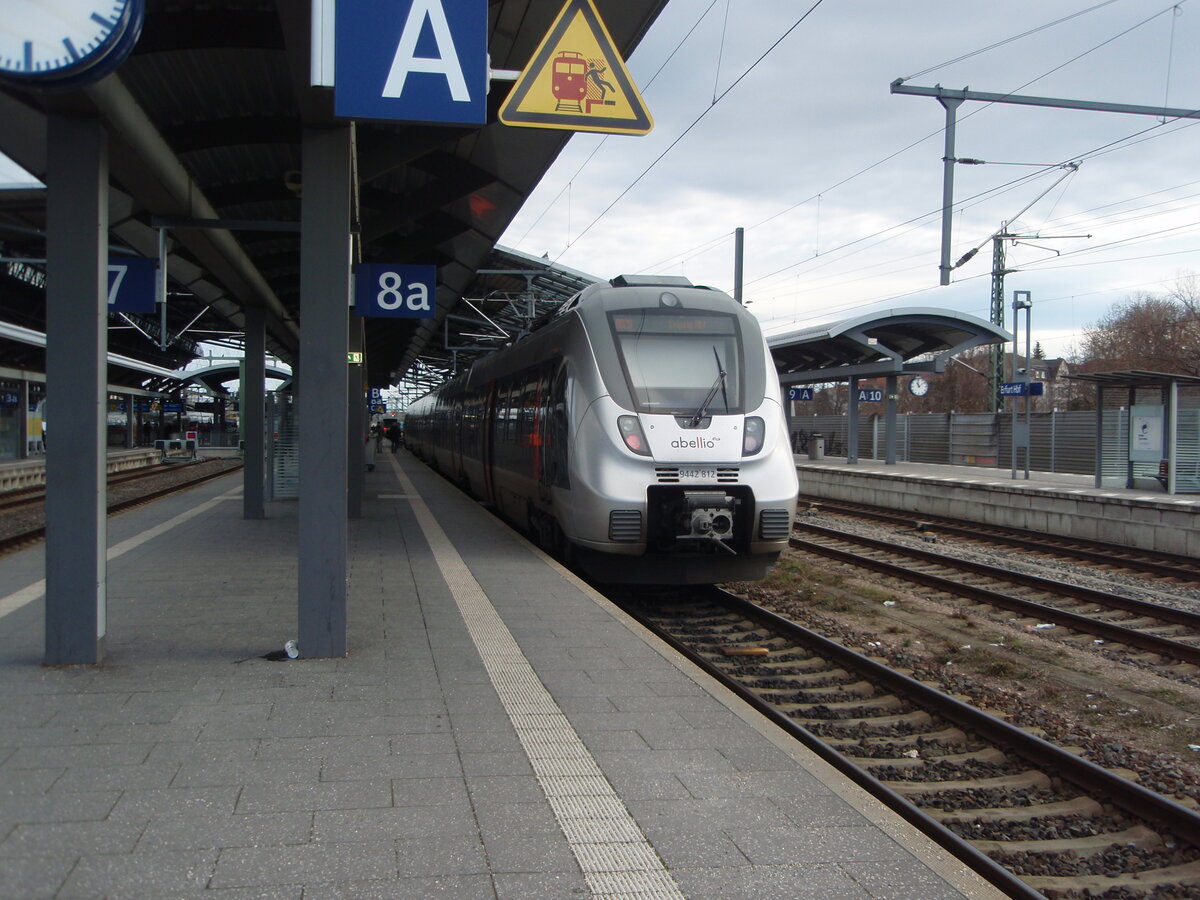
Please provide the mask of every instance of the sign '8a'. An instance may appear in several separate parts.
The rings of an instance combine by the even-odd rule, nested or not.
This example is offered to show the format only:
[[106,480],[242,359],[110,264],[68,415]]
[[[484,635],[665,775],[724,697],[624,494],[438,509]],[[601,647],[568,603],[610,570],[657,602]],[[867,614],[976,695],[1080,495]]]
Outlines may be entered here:
[[429,265],[402,265],[373,263],[356,266],[354,281],[354,305],[359,316],[371,317],[433,318],[435,314],[436,267]]

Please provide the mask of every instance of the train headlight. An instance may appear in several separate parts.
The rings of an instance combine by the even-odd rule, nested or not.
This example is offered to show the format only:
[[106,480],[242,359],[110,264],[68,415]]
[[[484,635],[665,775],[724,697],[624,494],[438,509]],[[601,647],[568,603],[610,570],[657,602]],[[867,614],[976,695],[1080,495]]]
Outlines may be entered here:
[[617,421],[622,439],[626,447],[636,454],[644,456],[651,456],[650,451],[646,440],[637,417],[630,415],[619,416]]
[[742,455],[743,457],[753,455],[761,450],[764,442],[765,424],[763,419],[756,416],[746,417],[744,421]]

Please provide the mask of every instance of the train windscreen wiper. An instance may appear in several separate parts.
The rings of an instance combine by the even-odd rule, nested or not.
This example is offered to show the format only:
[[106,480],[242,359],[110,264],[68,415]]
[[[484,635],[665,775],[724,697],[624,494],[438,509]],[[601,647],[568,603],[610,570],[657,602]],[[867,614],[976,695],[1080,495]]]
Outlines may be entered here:
[[715,397],[717,390],[721,390],[726,410],[728,410],[728,399],[726,391],[726,372],[722,365],[716,346],[714,344],[713,348],[718,373],[717,377],[701,405],[689,422],[692,427],[697,427],[707,414],[709,405]]

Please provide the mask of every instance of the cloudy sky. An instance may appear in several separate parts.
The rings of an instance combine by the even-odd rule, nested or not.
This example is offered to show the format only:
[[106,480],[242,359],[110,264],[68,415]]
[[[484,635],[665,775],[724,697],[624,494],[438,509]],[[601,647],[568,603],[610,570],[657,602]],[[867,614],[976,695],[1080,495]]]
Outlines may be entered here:
[[656,123],[647,136],[576,134],[518,215],[500,243],[603,278],[626,272],[684,274],[694,282],[733,290],[734,229],[745,228],[744,295],[768,332],[902,307],[927,305],[989,318],[993,236],[1007,221],[1009,232],[1028,237],[1007,248],[1007,325],[1014,289],[1032,292],[1034,336],[1051,356],[1068,355],[1082,331],[1131,294],[1168,291],[1200,264],[1200,120],[965,102],[958,110],[956,157],[986,160],[986,165],[956,165],[952,262],[978,246],[979,254],[954,272],[950,286],[938,285],[945,111],[935,98],[891,94],[889,84],[899,77],[914,85],[1173,108],[1200,108],[1200,0],[1007,0],[998,4],[867,0],[672,0],[627,65]]

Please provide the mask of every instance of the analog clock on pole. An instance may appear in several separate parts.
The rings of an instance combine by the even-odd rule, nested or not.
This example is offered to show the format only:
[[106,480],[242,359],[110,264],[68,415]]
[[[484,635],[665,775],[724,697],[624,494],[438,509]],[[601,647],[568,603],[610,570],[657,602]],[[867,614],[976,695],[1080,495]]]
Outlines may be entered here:
[[27,88],[68,88],[94,82],[112,72],[128,55],[139,37],[145,13],[145,0],[6,0],[3,21],[0,25],[0,79],[12,86]]

